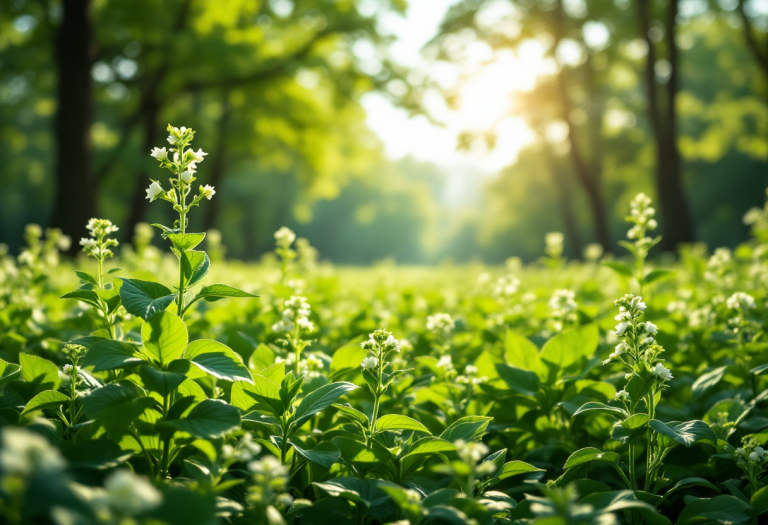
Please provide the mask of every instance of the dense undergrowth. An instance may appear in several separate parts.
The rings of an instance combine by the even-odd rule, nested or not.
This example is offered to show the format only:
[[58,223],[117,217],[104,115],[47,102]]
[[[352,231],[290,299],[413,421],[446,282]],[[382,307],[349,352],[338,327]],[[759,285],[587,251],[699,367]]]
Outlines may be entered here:
[[734,251],[683,247],[676,262],[659,267],[645,263],[656,224],[649,199],[641,194],[633,203],[627,256],[617,259],[592,246],[581,263],[562,258],[562,235],[550,234],[543,259],[526,267],[513,259],[504,267],[402,268],[386,264],[367,269],[338,269],[319,263],[314,248],[285,228],[277,232],[274,256],[258,266],[223,261],[218,235],[187,232],[187,215],[216,192],[206,185],[193,193],[196,166],[205,156],[188,148],[192,130],[169,128],[177,157],[157,148],[152,155],[172,172],[171,190],[154,181],[147,197],[169,202],[180,218],[172,227],[158,226],[168,253],[151,246],[152,228],[142,224],[131,245],[116,247],[113,224],[94,219],[82,244],[87,257],[60,262],[58,252],[68,241],[57,232],[27,228],[28,246],[18,258],[3,254],[0,266],[0,514],[6,523],[335,524],[465,524],[757,523],[768,509],[768,492],[763,478],[768,437],[766,302],[764,289],[768,280],[768,208],[748,213],[754,239]]

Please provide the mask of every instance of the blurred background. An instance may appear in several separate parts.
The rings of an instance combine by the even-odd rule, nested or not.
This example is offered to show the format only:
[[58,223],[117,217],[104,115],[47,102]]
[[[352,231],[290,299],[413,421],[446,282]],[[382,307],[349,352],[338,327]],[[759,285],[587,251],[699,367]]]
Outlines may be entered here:
[[220,229],[229,257],[254,261],[274,246],[273,232],[285,224],[316,246],[322,257],[339,264],[367,264],[387,258],[406,264],[429,264],[447,260],[498,263],[513,255],[529,260],[542,253],[546,231],[563,231],[567,256],[580,257],[589,242],[614,252],[627,229],[623,219],[631,197],[640,190],[654,197],[667,251],[686,241],[733,247],[747,237],[742,217],[749,208],[763,204],[768,183],[768,0],[4,0],[0,1],[0,241],[17,251],[27,222],[58,227],[78,240],[89,217],[106,217],[119,225],[122,240],[131,240],[136,223],[163,221],[167,206],[150,206],[144,194],[150,178],[167,178],[148,154],[153,146],[166,147],[166,124],[197,129],[194,145],[210,153],[196,175],[201,183],[216,186],[216,197],[192,215],[192,230]]

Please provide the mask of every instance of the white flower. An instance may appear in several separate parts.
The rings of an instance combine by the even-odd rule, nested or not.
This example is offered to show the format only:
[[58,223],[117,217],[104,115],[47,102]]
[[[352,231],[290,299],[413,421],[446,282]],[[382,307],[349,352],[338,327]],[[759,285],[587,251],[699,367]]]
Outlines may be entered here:
[[194,162],[201,162],[204,160],[204,156],[208,155],[209,154],[205,152],[204,153],[202,149],[198,149],[198,151],[196,152],[192,151],[194,150],[189,150],[192,154],[194,157]]
[[193,175],[193,171],[188,170],[181,173],[180,177],[182,181],[188,184],[191,182]]
[[444,369],[449,370],[453,369],[453,365],[451,356],[449,355],[444,355],[442,356],[441,356],[436,365],[437,368],[446,368]]
[[0,452],[0,469],[5,474],[15,474],[24,476],[36,473],[55,473],[64,469],[65,463],[57,448],[51,446],[47,440],[40,435],[22,428],[12,427],[6,427],[2,430]]
[[438,313],[427,317],[426,328],[431,331],[436,332],[441,332],[447,336],[453,330],[454,322],[451,316],[446,313]]
[[211,200],[212,196],[216,193],[213,187],[209,185],[205,185],[200,187],[200,194],[204,197],[209,200]]
[[757,453],[755,452],[753,452],[749,455],[749,459],[753,461],[758,461],[759,457]]
[[726,301],[726,306],[731,309],[738,309],[747,310],[755,308],[756,304],[754,298],[750,295],[743,292],[736,292]]
[[363,369],[372,369],[378,366],[378,360],[376,357],[370,356],[365,358],[364,358],[361,365]]
[[623,311],[616,315],[614,319],[617,321],[626,321],[631,319],[631,315],[628,311]]
[[657,326],[648,320],[646,323],[645,321],[645,333],[648,334],[656,334],[658,330]]
[[288,245],[292,244],[296,238],[296,234],[291,230],[287,227],[283,226],[274,233],[275,240],[279,242],[283,242]]
[[124,515],[135,515],[158,506],[162,501],[162,495],[146,478],[139,476],[128,470],[118,470],[107,478],[104,485],[107,493],[109,506]]
[[79,244],[84,247],[85,250],[88,250],[93,249],[97,247],[97,243],[95,239],[89,238],[81,238]]
[[616,335],[620,337],[624,334],[628,326],[629,326],[627,322],[621,322],[616,326],[615,331]]
[[161,161],[166,159],[167,157],[167,150],[164,146],[163,148],[154,148],[151,152],[151,156],[156,159]]
[[627,401],[631,398],[628,392],[624,390],[621,390],[617,392],[616,391],[615,398],[613,399],[623,401]]
[[399,353],[401,349],[400,348],[400,343],[394,336],[390,334],[385,341],[383,345],[386,350],[391,350],[395,351]]
[[159,195],[164,192],[159,183],[153,181],[147,190],[146,189],[147,194],[146,198],[153,202],[157,197]]
[[670,369],[666,368],[661,363],[657,363],[653,370],[653,373],[658,376],[661,380],[666,381],[673,379]]
[[457,452],[460,459],[465,462],[473,465],[482,459],[489,451],[488,447],[484,444],[479,442],[469,442],[459,439],[455,443],[458,449]]
[[470,375],[474,375],[478,372],[478,368],[476,366],[472,365],[466,365],[465,370],[465,374]]

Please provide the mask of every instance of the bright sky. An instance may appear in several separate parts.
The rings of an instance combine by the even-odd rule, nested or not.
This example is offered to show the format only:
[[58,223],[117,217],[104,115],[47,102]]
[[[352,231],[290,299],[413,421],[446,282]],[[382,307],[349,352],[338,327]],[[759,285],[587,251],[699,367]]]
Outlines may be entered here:
[[[398,38],[389,51],[395,60],[436,81],[440,86],[450,89],[459,87],[458,108],[449,108],[438,93],[428,95],[425,102],[430,114],[444,126],[434,125],[424,116],[409,117],[406,111],[395,107],[381,94],[369,94],[362,101],[368,113],[368,125],[380,136],[389,157],[396,159],[411,155],[419,160],[432,162],[446,168],[471,168],[475,171],[494,173],[515,161],[520,150],[532,141],[534,135],[522,120],[508,116],[513,109],[516,92],[531,89],[537,76],[550,70],[551,64],[542,58],[543,49],[535,43],[524,47],[516,55],[509,52],[495,54],[486,44],[469,42],[456,38],[452,45],[462,58],[457,66],[443,62],[432,63],[421,55],[422,48],[435,34],[448,8],[456,0],[415,0],[411,2],[406,18],[389,13],[382,20],[383,29]],[[472,148],[468,151],[457,151],[458,137],[463,132],[483,132],[494,128],[498,136],[495,150],[488,152],[483,147]]]

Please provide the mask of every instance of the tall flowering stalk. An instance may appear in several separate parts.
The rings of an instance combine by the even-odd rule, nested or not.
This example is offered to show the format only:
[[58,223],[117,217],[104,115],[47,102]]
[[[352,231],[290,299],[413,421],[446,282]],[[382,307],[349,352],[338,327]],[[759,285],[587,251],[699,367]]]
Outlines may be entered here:
[[633,225],[627,232],[627,237],[634,242],[619,241],[621,245],[628,249],[635,257],[634,277],[638,284],[639,293],[642,293],[644,284],[646,284],[645,264],[649,251],[662,240],[660,236],[653,238],[648,235],[659,226],[655,218],[655,209],[651,205],[653,200],[644,193],[638,193],[630,204],[630,214],[624,219]]
[[[618,323],[615,329],[615,335],[620,339],[613,353],[603,363],[604,365],[614,362],[622,364],[627,371],[626,377],[629,381],[626,387],[616,393],[616,399],[624,404],[628,418],[622,423],[639,414],[643,414],[636,421],[644,420],[646,424],[655,418],[657,402],[657,394],[667,386],[667,382],[674,378],[671,371],[663,365],[663,360],[659,357],[665,350],[656,343],[657,327],[651,322],[642,320],[646,306],[641,296],[628,294],[614,302],[619,308],[619,314],[614,317]],[[646,432],[647,447],[645,491],[650,490],[655,479],[655,475],[670,448],[659,446],[657,436],[648,425]],[[628,438],[629,448],[629,459],[630,479],[633,491],[637,489],[635,447],[635,443]],[[640,411],[642,401],[646,412]]]
[[390,364],[387,360],[390,353],[400,353],[400,343],[389,331],[379,329],[373,332],[368,340],[361,343],[361,347],[368,352],[368,356],[364,358],[361,365],[363,369],[363,377],[374,398],[374,402],[367,441],[368,447],[377,433],[377,420],[382,398],[395,378],[408,370],[398,370],[387,374],[386,369]]
[[[198,193],[192,197],[191,201],[187,202],[192,193],[192,186],[196,179],[197,164],[203,161],[207,154],[200,149],[195,151],[189,147],[195,135],[193,130],[185,127],[177,128],[169,124],[167,130],[169,134],[167,141],[173,146],[169,149],[164,148],[153,148],[150,155],[160,162],[160,167],[169,170],[173,175],[169,180],[172,189],[166,191],[158,181],[153,180],[146,192],[146,198],[153,202],[158,199],[168,201],[173,205],[173,209],[179,214],[179,219],[174,222],[174,230],[166,233],[178,233],[185,234],[188,223],[188,214],[193,206],[198,206],[203,199],[211,200],[216,191],[211,185],[200,185]],[[180,256],[179,265],[179,280],[177,310],[179,316],[183,318],[184,310],[185,280],[182,265],[183,261]]]
[[98,272],[97,276],[99,289],[104,291],[103,264],[105,260],[114,256],[114,253],[109,248],[119,246],[118,240],[106,237],[120,229],[109,221],[110,220],[91,218],[86,227],[89,231],[90,237],[86,238],[81,238],[80,245],[83,246],[83,252],[97,260],[98,266]]
[[299,377],[301,370],[301,354],[304,349],[311,344],[312,341],[304,338],[314,330],[314,325],[309,319],[311,312],[311,308],[305,297],[301,296],[293,296],[284,303],[284,309],[282,313],[282,319],[272,327],[275,332],[280,332],[284,333],[284,337],[279,341],[290,348],[293,354],[296,376]]

